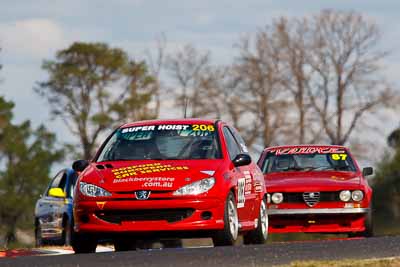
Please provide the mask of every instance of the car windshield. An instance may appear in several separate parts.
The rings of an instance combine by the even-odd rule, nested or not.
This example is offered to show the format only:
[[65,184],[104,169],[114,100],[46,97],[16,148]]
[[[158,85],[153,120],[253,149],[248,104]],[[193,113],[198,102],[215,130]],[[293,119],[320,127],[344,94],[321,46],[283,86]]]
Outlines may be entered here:
[[[263,163],[263,172],[266,173],[296,171],[319,171],[334,170],[355,172],[356,170],[355,166],[349,154],[344,150],[324,150],[320,151],[316,150],[312,151],[314,153],[296,153],[296,151],[291,150],[281,151],[269,151]],[[302,151],[307,152],[307,149]]]
[[198,159],[214,159],[221,158],[221,155],[215,127],[211,124],[190,124],[186,125],[182,124],[154,125],[136,126],[118,129],[108,141],[103,148],[96,162],[123,160],[157,160],[168,159],[175,160]]

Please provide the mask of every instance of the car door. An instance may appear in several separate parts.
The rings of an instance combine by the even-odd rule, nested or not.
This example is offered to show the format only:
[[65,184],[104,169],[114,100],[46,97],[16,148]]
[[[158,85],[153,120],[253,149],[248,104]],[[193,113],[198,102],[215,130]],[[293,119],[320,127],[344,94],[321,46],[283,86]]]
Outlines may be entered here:
[[75,190],[75,188],[77,181],[78,176],[76,172],[72,170],[69,170],[67,173],[67,178],[66,193],[67,197],[65,201],[64,213],[68,214],[68,218],[70,219],[70,223],[72,222],[73,212],[73,201]]
[[43,214],[41,226],[42,228],[42,236],[45,238],[50,238],[61,237],[62,231],[62,211],[64,204],[65,199],[57,197],[50,196],[49,193],[52,188],[62,188],[65,192],[66,182],[67,182],[65,170],[62,170],[54,177],[50,185],[47,190],[42,202],[44,212]]
[[[250,218],[254,217],[258,218],[258,207],[256,210],[256,204],[259,199],[259,195],[255,188],[259,185],[261,178],[263,182],[263,177],[260,171],[254,162],[252,160],[252,163],[246,166],[242,166],[241,170],[246,177],[245,192],[245,197],[247,204],[245,209],[248,209]],[[230,126],[229,128],[240,147],[241,153],[246,154],[250,154],[244,140],[236,129]],[[257,178],[257,175],[262,176]],[[262,186],[265,184],[262,182]]]
[[[236,192],[237,207],[239,220],[242,226],[250,219],[252,204],[248,194],[246,194],[248,185],[251,181],[251,177],[248,173],[248,166],[241,166],[239,167],[234,167],[231,171],[231,176],[236,182],[237,191]],[[231,160],[235,159],[236,156],[242,153],[242,151],[238,143],[234,137],[230,129],[226,126],[224,126],[223,131],[230,159]]]

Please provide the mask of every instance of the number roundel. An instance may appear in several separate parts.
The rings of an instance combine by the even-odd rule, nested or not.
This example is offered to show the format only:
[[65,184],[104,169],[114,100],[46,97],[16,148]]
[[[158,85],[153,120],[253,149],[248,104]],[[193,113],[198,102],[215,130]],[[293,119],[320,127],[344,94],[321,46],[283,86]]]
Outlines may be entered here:
[[333,160],[337,161],[340,160],[346,160],[347,156],[347,154],[332,154],[332,156],[331,156]]
[[199,124],[195,124],[192,126],[192,130],[195,131],[207,131],[211,132],[215,131],[214,125],[204,125],[206,124],[197,125]]

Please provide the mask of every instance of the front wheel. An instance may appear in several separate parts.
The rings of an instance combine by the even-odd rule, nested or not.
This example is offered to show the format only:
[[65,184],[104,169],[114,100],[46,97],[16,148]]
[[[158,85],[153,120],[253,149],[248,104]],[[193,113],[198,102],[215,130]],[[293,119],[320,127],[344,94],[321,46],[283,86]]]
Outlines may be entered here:
[[235,244],[238,238],[239,226],[238,214],[234,194],[230,192],[225,203],[224,218],[224,229],[216,232],[212,239],[213,239],[214,246],[231,246]]
[[268,227],[269,225],[267,207],[267,202],[265,198],[261,201],[260,206],[260,208],[257,226],[255,230],[250,231],[244,235],[244,244],[263,244],[267,241],[268,233]]
[[67,218],[64,224],[62,235],[62,239],[61,241],[62,245],[70,246],[72,242],[72,232],[73,230],[70,222],[69,222]]
[[94,253],[96,250],[97,244],[97,240],[94,236],[86,234],[78,233],[74,232],[72,242],[72,247],[74,251],[76,254],[85,253]]
[[372,214],[372,210],[371,207],[365,216],[365,221],[364,226],[365,224],[365,230],[361,232],[350,233],[349,236],[350,237],[364,237],[368,238],[369,237],[373,237],[373,221]]
[[40,223],[37,223],[36,227],[35,228],[35,247],[39,247],[43,245],[43,241],[41,232],[41,228]]

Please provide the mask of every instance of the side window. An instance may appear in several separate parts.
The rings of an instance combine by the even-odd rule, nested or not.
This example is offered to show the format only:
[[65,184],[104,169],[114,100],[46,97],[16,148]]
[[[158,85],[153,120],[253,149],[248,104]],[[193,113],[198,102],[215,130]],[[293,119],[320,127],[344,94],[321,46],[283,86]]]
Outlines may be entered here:
[[264,160],[262,167],[262,172],[265,173],[263,174],[268,173],[269,166],[270,164],[269,165],[270,161],[270,157],[267,156]]
[[232,127],[229,127],[229,128],[233,134],[235,138],[239,144],[242,152],[247,154],[249,153],[248,149],[244,140],[236,129]]
[[71,174],[70,178],[69,193],[69,197],[73,198],[74,197],[74,193],[75,187],[77,180],[78,176],[77,173],[73,172],[75,173]]
[[60,183],[58,187],[62,189],[63,189],[64,192],[68,191],[67,190],[67,174],[65,173],[64,172],[60,181]]
[[48,196],[49,190],[52,188],[57,188],[59,187],[65,190],[66,179],[66,175],[64,171],[58,173],[53,179],[46,193],[47,197]]
[[231,160],[233,160],[237,155],[241,153],[241,151],[237,143],[229,129],[226,127],[224,127],[223,130],[225,139],[227,143],[228,152]]
[[57,188],[60,183],[61,179],[63,175],[63,172],[58,173],[56,176],[55,176],[50,184],[50,185],[47,190],[46,195],[47,196],[48,196],[49,190],[52,188]]

